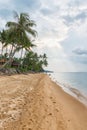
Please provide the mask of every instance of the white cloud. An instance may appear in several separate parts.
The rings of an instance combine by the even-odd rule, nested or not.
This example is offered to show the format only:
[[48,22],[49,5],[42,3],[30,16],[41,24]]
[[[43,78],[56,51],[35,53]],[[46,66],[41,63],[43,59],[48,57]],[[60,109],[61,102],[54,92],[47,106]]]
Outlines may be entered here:
[[13,0],[0,0],[0,10],[3,9],[8,9],[10,10],[15,6],[12,4]]
[[87,37],[87,18],[84,22],[83,24],[80,20],[79,20],[74,23],[72,28],[74,29],[75,33],[78,33],[76,34],[80,37]]
[[63,19],[61,18],[56,17],[59,15],[57,13],[50,16],[46,16],[41,13],[42,12],[38,12],[34,15],[36,15],[36,17],[33,16],[35,20],[36,18],[37,24],[37,28],[38,32],[39,42],[44,42],[42,43],[46,45],[47,43],[47,46],[50,45],[52,46],[52,43],[54,47],[56,43],[57,44],[59,44],[57,43],[63,41],[67,38],[68,34],[69,27],[67,27],[64,23]]
[[83,48],[77,48],[73,50],[73,54],[74,53],[77,55],[87,55],[87,49]]
[[0,0],[0,4],[6,4],[10,2],[11,2],[11,0],[7,0],[3,1],[5,0]]
[[0,30],[4,28],[5,28],[6,20],[0,17]]

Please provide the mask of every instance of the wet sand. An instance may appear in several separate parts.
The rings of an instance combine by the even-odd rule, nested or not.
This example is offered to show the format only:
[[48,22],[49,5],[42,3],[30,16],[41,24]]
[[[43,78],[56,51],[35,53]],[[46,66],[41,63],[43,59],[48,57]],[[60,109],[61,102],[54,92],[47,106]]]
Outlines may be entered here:
[[73,97],[66,93],[54,82],[46,75],[44,74],[30,74],[28,75],[22,75],[6,76],[0,77],[0,130],[86,130],[87,128],[87,107]]

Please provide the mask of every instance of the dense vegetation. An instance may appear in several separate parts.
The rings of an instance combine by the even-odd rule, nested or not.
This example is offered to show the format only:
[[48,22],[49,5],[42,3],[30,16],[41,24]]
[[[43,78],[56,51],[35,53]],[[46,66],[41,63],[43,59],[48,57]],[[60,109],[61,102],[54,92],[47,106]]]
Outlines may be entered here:
[[[37,25],[35,23],[34,21],[30,19],[29,15],[26,13],[20,13],[20,15],[18,15],[15,11],[14,13],[14,17],[16,21],[11,22],[7,22],[6,25],[6,29],[3,29],[0,33],[0,43],[2,47],[0,57],[0,64],[2,64],[0,68],[2,69],[5,68],[16,68],[20,70],[21,71],[30,71],[28,70],[35,71],[43,71],[43,66],[47,66],[47,59],[46,54],[40,55],[39,55],[31,50],[34,46],[35,47],[37,46],[33,43],[36,36],[37,36],[37,32],[32,28]],[[20,57],[20,58],[14,56],[19,52],[21,52]]]

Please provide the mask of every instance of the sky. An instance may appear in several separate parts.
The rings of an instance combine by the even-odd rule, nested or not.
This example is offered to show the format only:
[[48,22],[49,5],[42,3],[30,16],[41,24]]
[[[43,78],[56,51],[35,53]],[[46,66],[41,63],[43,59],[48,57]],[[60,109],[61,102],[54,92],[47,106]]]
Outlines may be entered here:
[[45,69],[52,70],[58,72],[87,72],[87,0],[6,0],[4,1],[0,0],[0,30],[4,28],[7,21],[13,21],[13,11],[17,11],[18,13],[25,12],[29,14],[31,19],[32,19],[36,22],[37,26],[34,28],[36,29],[38,33],[38,37],[36,39],[35,43],[38,47],[33,49],[40,54],[46,53],[48,58],[48,62],[49,64],[47,68]]

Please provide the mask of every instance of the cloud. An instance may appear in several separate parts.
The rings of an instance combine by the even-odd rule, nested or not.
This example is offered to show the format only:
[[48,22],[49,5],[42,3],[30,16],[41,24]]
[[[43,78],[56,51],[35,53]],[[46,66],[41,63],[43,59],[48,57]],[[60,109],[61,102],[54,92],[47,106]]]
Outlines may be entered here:
[[75,18],[77,20],[82,19],[83,20],[87,18],[87,10],[83,10],[85,11],[81,11]]
[[74,8],[68,8],[69,12],[67,15],[67,13],[62,16],[64,18],[65,22],[65,24],[70,25],[76,23],[77,21],[84,22],[85,22],[85,21],[87,18],[87,6],[86,9],[81,9],[76,7]]
[[14,6],[13,1],[15,0],[7,0],[3,1],[5,0],[0,0],[0,10],[3,9],[9,9],[10,10],[14,8]]
[[87,49],[84,49],[78,48],[72,51],[72,52],[76,54],[77,55],[87,55]]
[[51,14],[50,15],[46,15],[42,13],[42,10],[39,11],[41,12],[36,12],[35,16],[31,16],[35,18],[33,19],[36,19],[37,23],[37,27],[36,30],[38,30],[38,38],[37,42],[41,43],[40,44],[40,46],[46,46],[50,45],[48,46],[53,46],[58,45],[58,44],[66,39],[68,34],[67,35],[68,31],[69,28],[64,24],[63,19],[57,17],[57,13],[58,12],[54,13],[55,11]]
[[0,0],[0,5],[5,5],[10,2],[11,2],[11,0],[7,0],[3,1],[5,0]]
[[46,7],[47,8],[41,8],[40,11],[43,15],[48,15],[46,16],[51,15],[55,12],[55,11],[50,8]]
[[40,0],[35,1],[37,0],[23,0],[25,1],[19,0],[13,0],[13,2],[15,9],[17,9],[19,11],[28,10],[29,8],[29,11],[35,12],[36,11],[40,8],[41,4]]
[[1,31],[4,27],[5,29],[6,21],[6,20],[0,17],[0,29]]

